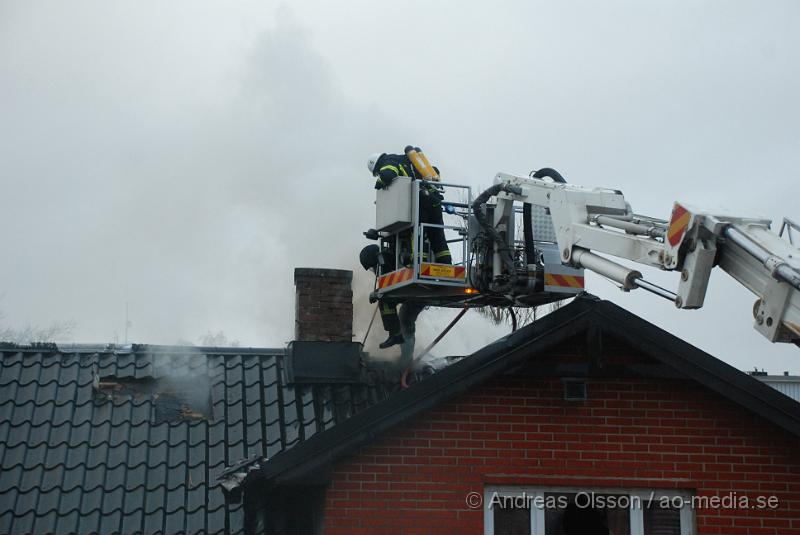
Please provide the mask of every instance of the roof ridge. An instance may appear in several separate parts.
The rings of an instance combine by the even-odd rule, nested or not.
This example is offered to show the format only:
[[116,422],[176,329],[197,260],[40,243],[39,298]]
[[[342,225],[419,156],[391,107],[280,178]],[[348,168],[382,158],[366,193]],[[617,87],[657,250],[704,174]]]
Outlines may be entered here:
[[65,355],[84,354],[90,354],[107,355],[111,354],[120,355],[151,353],[214,355],[285,355],[285,348],[279,347],[228,347],[154,344],[129,344],[124,346],[112,344],[59,344],[55,342],[46,342],[30,344],[19,344],[11,342],[0,342],[0,353],[6,352],[27,353],[56,353]]

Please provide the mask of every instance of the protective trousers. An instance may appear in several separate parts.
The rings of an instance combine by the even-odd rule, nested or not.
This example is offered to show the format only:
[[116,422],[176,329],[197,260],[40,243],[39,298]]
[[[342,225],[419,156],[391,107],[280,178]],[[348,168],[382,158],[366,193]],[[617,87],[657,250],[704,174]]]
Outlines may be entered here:
[[404,303],[399,308],[399,323],[404,340],[401,346],[401,358],[399,362],[400,368],[404,370],[412,364],[415,342],[415,327],[416,321],[420,313],[424,310],[425,306],[417,303]]
[[[423,190],[420,193],[420,222],[425,223],[443,225],[443,218],[440,199],[439,201],[438,195]],[[433,251],[434,261],[438,263],[452,264],[451,254],[446,239],[444,229],[440,228],[425,227],[425,237],[430,243]]]

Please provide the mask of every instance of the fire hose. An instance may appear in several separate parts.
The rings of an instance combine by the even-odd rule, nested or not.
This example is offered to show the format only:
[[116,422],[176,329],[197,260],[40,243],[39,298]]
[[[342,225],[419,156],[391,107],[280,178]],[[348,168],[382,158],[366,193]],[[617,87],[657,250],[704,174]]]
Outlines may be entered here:
[[414,365],[430,352],[437,344],[452,328],[464,315],[467,311],[469,307],[465,306],[459,313],[447,326],[418,356],[413,359],[411,363],[404,371],[401,377],[401,387],[404,389],[408,387],[407,379]]

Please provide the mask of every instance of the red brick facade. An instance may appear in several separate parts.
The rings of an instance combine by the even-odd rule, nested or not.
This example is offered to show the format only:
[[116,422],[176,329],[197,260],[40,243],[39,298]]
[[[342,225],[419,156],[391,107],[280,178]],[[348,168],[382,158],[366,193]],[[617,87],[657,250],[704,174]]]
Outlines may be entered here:
[[561,379],[510,377],[495,379],[469,394],[446,403],[380,438],[336,466],[327,492],[324,516],[326,535],[370,533],[436,534],[441,533],[483,533],[483,509],[471,510],[464,504],[468,492],[483,492],[486,485],[506,485],[686,489],[697,495],[722,496],[730,492],[748,496],[777,495],[780,504],[776,510],[695,510],[697,534],[800,534],[800,440],[689,379],[589,379],[587,401],[565,401]]

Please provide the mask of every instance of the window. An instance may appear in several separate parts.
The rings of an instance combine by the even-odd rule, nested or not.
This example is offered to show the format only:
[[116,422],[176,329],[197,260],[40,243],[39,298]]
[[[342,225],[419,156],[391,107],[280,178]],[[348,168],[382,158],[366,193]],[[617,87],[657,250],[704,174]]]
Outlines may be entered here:
[[685,492],[656,490],[590,489],[526,487],[486,487],[484,495],[484,508],[485,514],[484,531],[486,535],[694,535],[693,514],[690,504],[691,495]]

